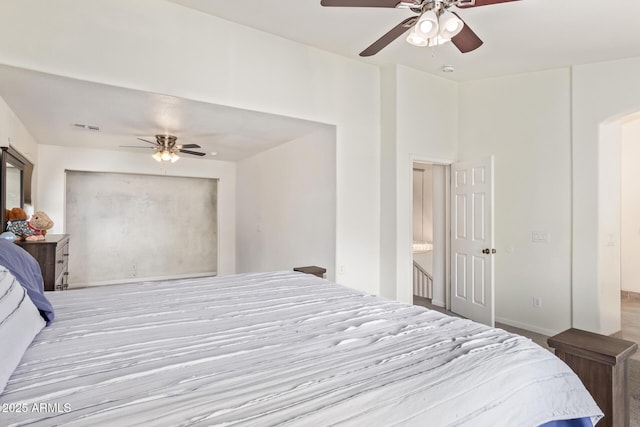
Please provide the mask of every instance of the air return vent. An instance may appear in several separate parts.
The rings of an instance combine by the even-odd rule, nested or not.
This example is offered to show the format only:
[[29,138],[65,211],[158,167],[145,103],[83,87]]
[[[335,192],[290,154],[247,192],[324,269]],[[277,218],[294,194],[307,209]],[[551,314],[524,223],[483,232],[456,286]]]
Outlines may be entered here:
[[95,132],[100,131],[100,130],[99,126],[93,125],[89,125],[78,123],[73,123],[73,125],[72,126],[77,129],[82,130],[94,131]]

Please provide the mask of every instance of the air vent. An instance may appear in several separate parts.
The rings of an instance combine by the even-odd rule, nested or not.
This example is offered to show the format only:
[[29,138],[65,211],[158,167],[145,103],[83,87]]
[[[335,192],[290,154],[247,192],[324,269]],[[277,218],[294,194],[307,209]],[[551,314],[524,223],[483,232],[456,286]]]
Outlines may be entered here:
[[88,125],[80,123],[73,123],[72,126],[77,129],[80,130],[85,130],[92,131],[96,132],[101,130],[100,129],[99,126],[93,125]]

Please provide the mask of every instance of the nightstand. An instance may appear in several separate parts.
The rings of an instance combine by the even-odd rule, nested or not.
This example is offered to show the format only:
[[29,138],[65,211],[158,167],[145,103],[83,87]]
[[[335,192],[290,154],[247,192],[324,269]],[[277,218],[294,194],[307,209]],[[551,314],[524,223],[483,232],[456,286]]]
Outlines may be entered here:
[[324,278],[324,274],[326,273],[326,269],[321,267],[315,266],[307,266],[305,267],[297,267],[293,269],[295,271],[304,273],[314,275],[321,278]]
[[555,354],[567,364],[579,377],[605,415],[603,419],[598,423],[598,427],[619,426],[629,427],[628,362],[628,358],[636,352],[638,345],[633,342],[572,328],[548,339],[549,346],[555,349]]
[[68,286],[68,273],[69,239],[69,235],[63,234],[58,235],[54,234],[46,234],[45,240],[35,241],[17,241],[15,242],[29,253],[38,261],[44,281],[44,291],[65,290]]

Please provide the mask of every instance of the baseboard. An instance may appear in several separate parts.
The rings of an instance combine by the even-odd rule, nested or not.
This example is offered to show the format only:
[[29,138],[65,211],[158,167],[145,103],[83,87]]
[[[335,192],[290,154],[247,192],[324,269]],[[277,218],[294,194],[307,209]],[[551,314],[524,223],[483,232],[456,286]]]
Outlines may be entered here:
[[496,322],[504,324],[510,326],[522,329],[540,334],[550,337],[555,335],[563,331],[556,331],[538,327],[536,326],[523,323],[509,319],[498,317],[495,318]]
[[193,278],[211,276],[216,276],[217,272],[205,272],[207,273],[188,274],[151,277],[139,277],[116,280],[100,281],[81,283],[73,283],[69,284],[69,289],[77,289],[82,288],[103,286],[132,283],[152,281],[169,280],[178,279]]

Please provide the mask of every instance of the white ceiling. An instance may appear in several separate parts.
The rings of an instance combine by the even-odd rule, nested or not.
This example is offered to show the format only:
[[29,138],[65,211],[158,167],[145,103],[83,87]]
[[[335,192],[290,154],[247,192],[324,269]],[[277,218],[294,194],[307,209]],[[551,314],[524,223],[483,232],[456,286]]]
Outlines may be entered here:
[[[293,118],[251,111],[100,84],[0,65],[0,94],[39,143],[64,146],[146,152],[142,149],[119,147],[132,145],[146,148],[151,155],[150,144],[135,139],[139,137],[154,141],[157,133],[177,135],[179,144],[199,144],[203,148],[191,150],[207,152],[205,158],[230,161],[237,161],[278,145],[315,132],[326,125]],[[75,124],[99,127],[99,132],[78,128]]]
[[[322,7],[319,0],[271,0],[249,1],[209,0],[170,0],[175,3],[308,45],[379,65],[400,64],[455,80],[462,81],[632,57],[640,56],[640,26],[637,22],[640,12],[640,0],[524,0],[456,11],[484,42],[483,47],[462,55],[451,43],[435,48],[422,48],[411,46],[400,38],[369,59],[361,59],[357,54],[404,19],[414,15],[410,10],[377,8]],[[439,70],[444,64],[456,66],[456,72],[444,74]]]

